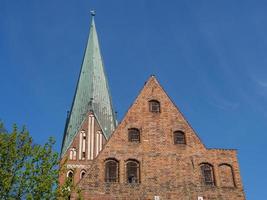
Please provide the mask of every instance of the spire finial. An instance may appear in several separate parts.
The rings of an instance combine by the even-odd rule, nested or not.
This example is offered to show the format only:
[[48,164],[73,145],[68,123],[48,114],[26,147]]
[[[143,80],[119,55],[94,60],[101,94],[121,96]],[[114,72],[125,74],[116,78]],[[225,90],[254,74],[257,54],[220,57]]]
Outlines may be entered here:
[[91,16],[95,16],[96,14],[95,10],[91,10],[91,12],[90,10]]

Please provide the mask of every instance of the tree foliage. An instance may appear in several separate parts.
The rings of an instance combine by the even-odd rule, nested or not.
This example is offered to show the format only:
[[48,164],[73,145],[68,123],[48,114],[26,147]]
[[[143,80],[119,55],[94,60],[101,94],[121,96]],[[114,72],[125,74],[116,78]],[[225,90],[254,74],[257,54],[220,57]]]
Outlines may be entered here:
[[[15,124],[11,133],[3,132],[0,133],[0,199],[55,199],[58,177],[58,153],[54,152],[52,148],[55,142],[52,138],[49,138],[48,142],[43,145],[34,144],[33,141],[25,127],[24,127],[19,131]],[[3,131],[3,124],[1,124],[1,125]]]
[[55,144],[55,140],[51,138],[43,145],[35,144],[27,129],[24,126],[20,131],[15,124],[12,131],[9,134],[5,129],[3,123],[0,122],[0,200],[17,200],[22,199],[33,200],[45,199],[49,200],[58,199],[62,200],[69,199],[71,193],[74,191],[73,180],[68,178],[63,185],[59,185],[58,181],[59,173],[65,173],[66,169],[65,165],[59,165],[59,154],[53,150],[53,145]]

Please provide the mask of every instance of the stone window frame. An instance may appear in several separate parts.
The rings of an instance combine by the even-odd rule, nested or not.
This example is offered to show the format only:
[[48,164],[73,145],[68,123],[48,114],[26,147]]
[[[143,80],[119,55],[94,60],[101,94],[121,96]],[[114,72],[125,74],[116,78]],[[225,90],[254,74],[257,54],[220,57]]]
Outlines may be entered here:
[[[129,158],[131,159],[127,159],[125,162],[125,180],[127,184],[137,184],[141,183],[141,176],[140,161],[136,160],[138,159]],[[131,163],[135,163],[137,165],[136,169],[137,167],[136,171],[137,169],[136,173],[137,175],[136,182],[129,182],[128,175],[128,164]]]
[[[214,187],[218,184],[216,184],[215,172],[214,167],[211,163],[205,162],[203,162],[199,165],[200,169],[201,181],[204,186],[210,187]],[[205,176],[203,169],[204,166],[208,166],[211,170],[211,179],[213,180],[209,181],[205,179],[207,179],[207,173]]]
[[[220,173],[220,167],[222,166],[226,166],[230,167],[232,176],[233,186],[230,188],[236,188],[237,187],[236,183],[235,174],[233,168],[234,167],[230,164],[226,163],[221,163],[219,164],[218,165],[218,170]],[[221,185],[221,182],[220,183]]]
[[[136,128],[128,128],[128,142],[135,143],[140,143],[141,141],[141,133],[140,129]],[[137,134],[138,132],[138,140],[132,139],[134,138],[130,135],[131,131],[136,131]]]
[[[105,168],[104,166],[104,181],[107,183],[119,183],[120,181],[119,182],[120,178],[120,173],[119,175],[120,171],[119,168],[120,164],[119,160],[118,160],[115,158],[112,157],[110,158],[105,159],[104,164]],[[109,177],[107,169],[107,164],[110,162],[112,162],[116,164],[116,177],[113,178]]]
[[[173,131],[173,141],[175,145],[186,145],[187,144],[186,133],[182,130],[175,130],[177,131]],[[176,140],[176,134],[180,134],[183,135],[183,142]]]
[[[148,101],[149,105],[149,111],[153,113],[160,113],[161,111],[161,105],[159,101],[155,99],[150,100]],[[156,108],[157,107],[159,108]]]

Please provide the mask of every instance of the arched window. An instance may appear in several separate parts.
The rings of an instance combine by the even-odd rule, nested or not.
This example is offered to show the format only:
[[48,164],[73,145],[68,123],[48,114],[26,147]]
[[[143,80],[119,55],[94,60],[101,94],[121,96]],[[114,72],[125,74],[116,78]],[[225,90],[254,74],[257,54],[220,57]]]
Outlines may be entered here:
[[139,183],[140,181],[140,173],[139,162],[135,160],[129,160],[128,162],[127,160],[126,166],[127,182],[128,183]]
[[[67,175],[67,182],[70,182],[68,183],[73,182],[74,174],[73,170],[68,170]],[[70,186],[69,186],[64,189],[67,189],[69,192],[70,190]],[[69,194],[68,199],[70,200],[71,198],[71,194]]]
[[105,166],[105,181],[108,182],[118,182],[119,180],[119,162],[117,160],[113,159],[108,159],[107,161],[106,159]]
[[73,171],[74,170],[69,170],[67,173],[67,177],[71,179],[73,179],[74,174]]
[[202,178],[204,185],[210,186],[214,186],[215,184],[214,175],[213,168],[210,164],[206,163],[204,163],[200,165],[201,170]]
[[149,108],[150,112],[155,112],[156,113],[160,112],[160,102],[156,100],[150,100],[149,103]]
[[128,141],[131,142],[140,142],[140,131],[139,130],[135,128],[132,128],[128,130]]
[[85,176],[86,172],[85,170],[81,170],[80,175],[80,179],[81,179]]
[[175,131],[173,137],[174,135],[174,144],[186,144],[185,133],[181,131]]
[[221,164],[219,165],[219,169],[220,185],[223,187],[235,187],[235,183],[233,170],[231,165],[227,164]]

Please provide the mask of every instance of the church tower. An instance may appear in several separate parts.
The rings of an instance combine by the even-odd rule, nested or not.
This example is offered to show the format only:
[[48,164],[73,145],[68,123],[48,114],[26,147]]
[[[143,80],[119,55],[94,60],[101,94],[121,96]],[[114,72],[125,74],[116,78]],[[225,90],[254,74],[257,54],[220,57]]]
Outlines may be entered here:
[[79,179],[85,173],[91,162],[99,153],[102,149],[103,146],[114,130],[116,125],[116,121],[107,79],[102,58],[94,18],[95,14],[92,10],[91,14],[92,18],[88,40],[85,50],[80,72],[76,89],[72,104],[71,109],[67,116],[64,133],[61,150],[61,158],[67,158],[67,166],[68,170],[67,175],[71,176],[75,176],[74,180]]
[[80,195],[86,200],[116,200],[121,199],[134,200],[138,199],[145,200],[245,200],[245,196],[237,156],[237,151],[233,149],[207,148],[198,135],[178,108],[165,91],[155,76],[150,77],[120,123],[117,127],[106,75],[101,54],[94,19],[94,13],[92,13],[92,19],[89,36],[71,109],[67,117],[61,152],[62,163],[65,159],[67,171],[61,174],[59,180],[61,184],[67,176],[74,180],[75,190],[71,191],[69,199],[73,200]]

